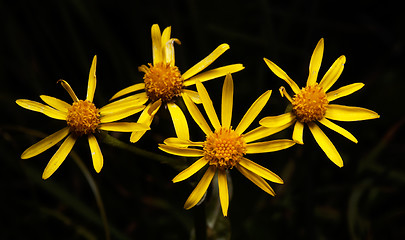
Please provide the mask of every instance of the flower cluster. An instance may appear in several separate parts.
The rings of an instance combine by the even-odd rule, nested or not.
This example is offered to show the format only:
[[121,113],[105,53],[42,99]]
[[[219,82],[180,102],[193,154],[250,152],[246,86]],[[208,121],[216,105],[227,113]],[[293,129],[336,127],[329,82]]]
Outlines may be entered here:
[[363,108],[339,105],[329,103],[339,98],[349,95],[363,87],[364,83],[354,83],[330,92],[328,91],[340,76],[343,70],[346,59],[344,55],[340,56],[332,65],[323,77],[319,83],[316,82],[323,55],[324,47],[324,41],[322,38],[318,43],[311,58],[309,68],[309,74],[305,88],[300,89],[296,83],[280,68],[268,59],[264,58],[264,60],[268,66],[277,76],[286,81],[294,93],[293,98],[288,94],[284,87],[280,87],[280,91],[281,95],[286,97],[292,106],[292,110],[282,115],[263,118],[260,122],[261,125],[268,127],[288,127],[294,124],[293,139],[296,143],[303,144],[303,134],[304,124],[307,124],[316,141],[329,159],[339,167],[343,167],[343,161],[340,155],[332,143],[319,127],[316,123],[317,122],[339,133],[353,142],[357,143],[357,139],[349,132],[331,121],[329,120],[346,121],[358,121],[379,118],[379,115],[373,111]]
[[[234,89],[232,74],[244,69],[243,64],[233,64],[206,71],[202,71],[229,49],[229,44],[221,44],[205,58],[183,73],[175,63],[174,44],[182,44],[178,38],[171,38],[171,27],[167,27],[162,33],[156,23],[151,29],[153,61],[146,65],[142,65],[137,69],[144,74],[142,83],[138,83],[119,91],[110,99],[110,103],[98,109],[93,102],[96,86],[96,72],[97,56],[94,56],[90,69],[86,100],[79,100],[72,88],[64,79],[58,81],[72,98],[72,104],[50,96],[43,95],[39,96],[45,104],[25,99],[19,99],[15,102],[23,108],[42,113],[54,119],[67,121],[65,127],[36,143],[22,153],[21,159],[32,158],[64,140],[45,168],[42,178],[47,179],[56,171],[68,155],[79,137],[87,136],[95,171],[100,172],[103,166],[103,157],[96,136],[102,131],[131,132],[129,140],[135,144],[149,130],[154,117],[163,104],[169,110],[177,137],[168,138],[158,145],[159,150],[178,156],[198,158],[194,162],[175,177],[172,182],[184,181],[204,168],[205,173],[186,201],[184,208],[189,209],[200,202],[214,178],[217,178],[219,197],[223,215],[227,217],[229,202],[229,172],[234,168],[267,193],[274,196],[275,192],[266,180],[276,183],[282,184],[283,180],[275,173],[247,158],[248,154],[273,152],[289,148],[297,143],[302,145],[304,124],[308,126],[316,141],[329,159],[339,167],[343,167],[343,160],[333,144],[316,123],[317,122],[339,133],[350,140],[357,143],[356,137],[330,120],[357,121],[378,118],[378,114],[368,109],[332,104],[330,102],[359,90],[364,84],[356,83],[345,86],[333,91],[328,91],[341,75],[346,60],[345,56],[340,56],[317,84],[317,78],[323,56],[324,40],[319,41],[310,60],[309,76],[305,87],[301,88],[282,70],[274,63],[265,58],[265,62],[274,73],[291,87],[293,95],[290,95],[284,87],[280,87],[281,96],[286,97],[291,105],[290,111],[278,116],[268,116],[258,121],[259,125],[252,130],[247,131],[269,100],[272,92],[268,89],[252,104],[238,124],[233,129],[232,120]],[[207,91],[202,82],[225,76],[222,90],[221,112],[220,119]],[[201,141],[191,141],[185,111],[186,109],[205,135]],[[292,139],[261,140],[285,129],[293,125]],[[127,122],[119,121],[140,112],[137,122]],[[185,110],[175,103],[182,100],[185,105]],[[188,89],[195,84],[197,91]],[[205,114],[200,111],[203,107]]]

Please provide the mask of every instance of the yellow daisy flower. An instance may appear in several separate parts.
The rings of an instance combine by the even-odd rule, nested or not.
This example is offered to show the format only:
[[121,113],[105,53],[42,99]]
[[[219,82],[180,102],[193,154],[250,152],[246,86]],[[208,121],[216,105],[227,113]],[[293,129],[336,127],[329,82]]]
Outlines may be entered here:
[[[118,104],[141,105],[149,101],[149,103],[138,119],[138,123],[143,123],[149,126],[162,103],[166,104],[171,115],[177,136],[185,139],[189,139],[189,131],[186,119],[181,109],[175,104],[174,99],[183,94],[187,94],[196,102],[200,102],[198,93],[184,88],[194,84],[197,79],[202,82],[209,80],[231,73],[239,71],[244,68],[242,64],[235,64],[217,68],[203,73],[199,73],[212,63],[229,48],[229,44],[222,44],[215,49],[212,53],[188,70],[182,74],[175,64],[174,47],[174,43],[181,44],[178,39],[170,37],[171,33],[171,27],[167,27],[162,34],[158,25],[154,24],[151,29],[153,60],[153,64],[143,65],[139,67],[139,71],[144,72],[144,82],[133,85],[122,90],[115,94],[111,100],[136,91],[144,90],[143,92],[118,100]],[[136,142],[143,136],[146,131],[132,132],[130,142]]]
[[263,118],[259,123],[263,126],[273,128],[278,128],[282,126],[287,127],[295,123],[292,137],[295,142],[303,145],[303,134],[304,124],[307,124],[316,141],[329,159],[339,167],[343,166],[342,158],[332,143],[316,123],[317,122],[339,133],[353,142],[357,143],[357,139],[349,132],[329,120],[346,121],[358,121],[379,118],[379,115],[375,112],[364,108],[331,104],[329,103],[341,97],[349,95],[363,87],[364,83],[354,83],[329,92],[328,91],[340,76],[343,70],[346,59],[344,55],[337,59],[323,77],[319,83],[316,82],[323,55],[324,47],[324,41],[322,38],[318,43],[312,55],[309,67],[309,74],[306,86],[301,89],[298,86],[285,72],[275,64],[266,58],[264,60],[270,69],[280,78],[287,82],[294,93],[293,98],[288,94],[283,86],[280,90],[281,95],[287,98],[292,105],[292,110],[279,116],[272,116]]
[[210,127],[197,107],[187,94],[181,93],[184,101],[192,117],[206,135],[206,140],[203,142],[193,142],[189,140],[178,138],[169,138],[159,145],[160,149],[168,153],[180,156],[193,157],[199,157],[201,158],[177,175],[172,182],[178,182],[187,179],[208,164],[208,168],[200,181],[187,200],[184,206],[185,209],[190,209],[200,201],[207,190],[215,174],[217,173],[219,194],[223,215],[227,216],[229,202],[229,198],[227,178],[228,170],[234,167],[246,177],[259,187],[269,194],[274,196],[275,192],[264,179],[277,183],[283,184],[283,180],[274,173],[246,158],[245,155],[251,153],[261,153],[277,151],[293,146],[295,142],[291,140],[275,140],[263,142],[252,143],[252,142],[264,137],[268,136],[277,131],[270,131],[262,127],[259,127],[245,134],[243,134],[260,112],[270,98],[271,91],[267,91],[256,100],[248,110],[236,128],[232,129],[231,123],[233,103],[233,80],[229,73],[225,79],[222,92],[221,123],[219,120],[210,98],[206,90],[200,81],[196,81],[197,90],[201,98],[204,109],[211,123],[215,130],[213,132]]
[[100,172],[103,166],[103,156],[94,134],[98,130],[125,132],[131,132],[139,130],[145,130],[149,127],[142,124],[127,122],[114,122],[141,111],[144,109],[144,105],[129,107],[125,107],[109,104],[99,109],[94,105],[93,100],[96,84],[96,72],[97,56],[94,56],[89,75],[88,86],[86,100],[79,100],[73,90],[67,82],[63,80],[58,80],[69,94],[73,100],[72,104],[50,96],[42,95],[40,97],[47,105],[37,102],[25,99],[19,99],[15,102],[22,107],[30,110],[42,113],[52,118],[60,120],[64,120],[68,123],[66,127],[47,137],[25,150],[20,157],[24,160],[35,156],[43,152],[56,144],[66,137],[67,137],[53,156],[48,163],[43,173],[42,178],[47,179],[55,172],[66,158],[78,138],[83,135],[87,135],[93,161],[93,165],[96,172]]

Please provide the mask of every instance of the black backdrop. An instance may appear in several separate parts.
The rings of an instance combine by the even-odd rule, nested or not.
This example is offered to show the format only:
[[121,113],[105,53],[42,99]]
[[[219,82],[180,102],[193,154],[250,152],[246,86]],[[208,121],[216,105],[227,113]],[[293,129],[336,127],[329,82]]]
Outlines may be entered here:
[[[381,119],[341,124],[359,138],[357,145],[329,130],[324,130],[343,157],[345,165],[341,170],[327,159],[306,129],[304,136],[305,145],[275,153],[255,155],[251,158],[279,174],[285,181],[285,185],[272,184],[277,193],[276,197],[268,196],[236,171],[232,171],[233,195],[227,219],[218,218],[215,229],[208,231],[208,236],[225,236],[234,239],[404,239],[405,211],[403,193],[405,182],[404,156],[405,142],[402,138],[404,131],[404,40],[405,19],[398,3],[361,1],[269,1],[261,0],[239,1],[105,1],[87,0],[42,1],[2,0],[0,4],[0,100],[1,104],[0,147],[0,189],[2,193],[0,211],[0,239],[83,239],[104,238],[104,230],[94,196],[86,179],[70,156],[50,179],[43,181],[40,176],[55,147],[32,159],[22,160],[18,157],[30,145],[61,128],[63,123],[23,109],[15,104],[15,99],[24,98],[38,101],[41,94],[50,95],[69,101],[69,96],[56,81],[61,78],[67,80],[81,99],[86,94],[88,73],[93,55],[98,54],[96,104],[102,107],[115,92],[143,79],[136,67],[152,61],[150,27],[157,22],[162,29],[172,25],[172,36],[180,39],[182,44],[176,47],[176,64],[184,72],[222,43],[227,43],[232,47],[214,63],[213,67],[242,62],[246,69],[235,74],[234,125],[238,122],[251,103],[268,88],[274,90],[269,102],[259,117],[282,114],[287,101],[278,94],[278,87],[287,85],[269,70],[263,60],[263,56],[275,62],[301,86],[306,82],[310,57],[319,38],[325,38],[325,51],[320,75],[326,72],[336,58],[343,54],[347,59],[344,71],[334,88],[357,82],[364,82],[366,87],[350,96],[340,99],[338,103],[368,108],[380,113]],[[100,174],[96,174],[92,168],[87,142],[82,140],[74,147],[75,154],[85,163],[100,190],[113,239],[147,238],[152,239],[188,239],[201,218],[203,206],[186,212],[182,206],[193,187],[185,182],[174,184],[170,181],[178,171],[165,164],[101,143],[105,164]],[[173,134],[167,110],[162,110],[153,124],[153,129],[135,146],[164,155],[155,145]],[[205,83],[218,108],[223,78]],[[201,140],[201,134],[196,125],[191,124],[193,140]],[[292,129],[275,136],[289,138]],[[126,142],[129,136],[123,133],[118,138]]]

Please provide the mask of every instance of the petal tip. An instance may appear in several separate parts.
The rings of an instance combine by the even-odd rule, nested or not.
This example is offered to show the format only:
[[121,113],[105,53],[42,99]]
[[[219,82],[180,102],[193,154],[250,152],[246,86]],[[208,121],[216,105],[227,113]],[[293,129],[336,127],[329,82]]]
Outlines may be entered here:
[[225,50],[231,49],[230,48],[229,44],[225,43],[224,43],[220,45],[222,49],[223,48]]
[[18,99],[14,102],[16,102],[16,104],[22,107],[23,107],[23,103],[24,99]]
[[46,171],[44,171],[42,175],[42,179],[45,180],[49,178],[52,174],[50,174]]
[[190,204],[191,203],[186,202],[183,207],[185,210],[188,210],[192,208],[194,206]]
[[93,161],[93,166],[95,171],[97,172],[95,173],[100,173],[103,167],[103,163],[96,164],[98,163],[94,164],[94,163]]
[[344,165],[343,161],[340,157],[340,159],[334,160],[330,159],[334,164],[340,168],[342,168]]
[[26,152],[24,152],[22,153],[20,158],[22,159],[26,159],[30,158],[29,156],[28,158]]
[[296,140],[292,140],[296,143],[302,145],[304,145],[304,142],[302,141]]
[[181,181],[179,180],[178,180],[177,176],[172,179],[172,183],[176,183]]

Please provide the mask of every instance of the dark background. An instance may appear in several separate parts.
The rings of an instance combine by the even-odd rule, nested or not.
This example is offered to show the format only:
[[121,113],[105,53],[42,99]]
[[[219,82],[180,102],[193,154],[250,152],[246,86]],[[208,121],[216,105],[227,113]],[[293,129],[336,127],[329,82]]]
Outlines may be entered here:
[[[232,47],[209,68],[242,62],[246,69],[234,75],[235,89],[233,124],[237,124],[251,103],[266,90],[273,89],[272,97],[259,117],[282,114],[288,102],[278,94],[278,87],[287,85],[269,70],[262,57],[272,60],[302,87],[306,81],[310,56],[319,39],[325,37],[325,50],[319,79],[340,55],[344,54],[347,60],[343,74],[332,89],[356,82],[365,82],[365,88],[335,102],[372,109],[381,115],[380,119],[361,122],[340,123],[360,140],[355,144],[329,129],[323,128],[342,156],[346,166],[340,169],[327,159],[306,128],[304,134],[305,145],[274,153],[250,155],[251,159],[279,174],[284,179],[285,185],[270,184],[276,189],[277,197],[269,196],[235,170],[231,170],[233,193],[228,219],[219,215],[214,226],[208,225],[208,236],[213,238],[221,236],[234,239],[405,239],[405,210],[403,193],[405,185],[404,96],[404,40],[405,20],[400,1],[382,1],[378,4],[367,1],[269,1],[261,0],[239,1],[83,1],[79,0],[45,1],[1,0],[0,5],[0,98],[1,105],[0,144],[1,161],[0,170],[0,239],[104,239],[105,235],[98,207],[92,190],[77,163],[82,161],[98,186],[108,220],[112,239],[188,239],[201,229],[205,213],[210,217],[210,190],[204,204],[186,212],[182,207],[199,175],[186,182],[172,184],[171,179],[180,171],[154,158],[147,157],[100,142],[105,162],[99,175],[92,168],[87,141],[82,139],[76,143],[74,150],[51,178],[45,181],[41,179],[42,171],[57,148],[53,148],[31,159],[20,160],[21,153],[37,141],[63,127],[64,123],[22,108],[15,104],[16,99],[23,98],[40,101],[39,95],[44,94],[70,101],[68,94],[56,81],[61,78],[67,80],[81,99],[85,97],[89,70],[93,55],[98,54],[97,76],[98,82],[94,103],[101,108],[118,90],[143,80],[136,67],[152,61],[150,27],[157,22],[162,29],[172,25],[172,37],[179,38],[183,44],[176,46],[176,65],[184,72],[207,55],[221,43],[227,43]],[[150,131],[134,146],[166,156],[156,148],[158,143],[174,134],[167,110],[162,109],[156,118]],[[218,110],[223,78],[205,83]],[[203,140],[201,133],[189,117],[192,139],[196,141]],[[291,138],[290,129],[278,134],[274,138]],[[129,134],[115,135],[120,140],[128,142]]]

